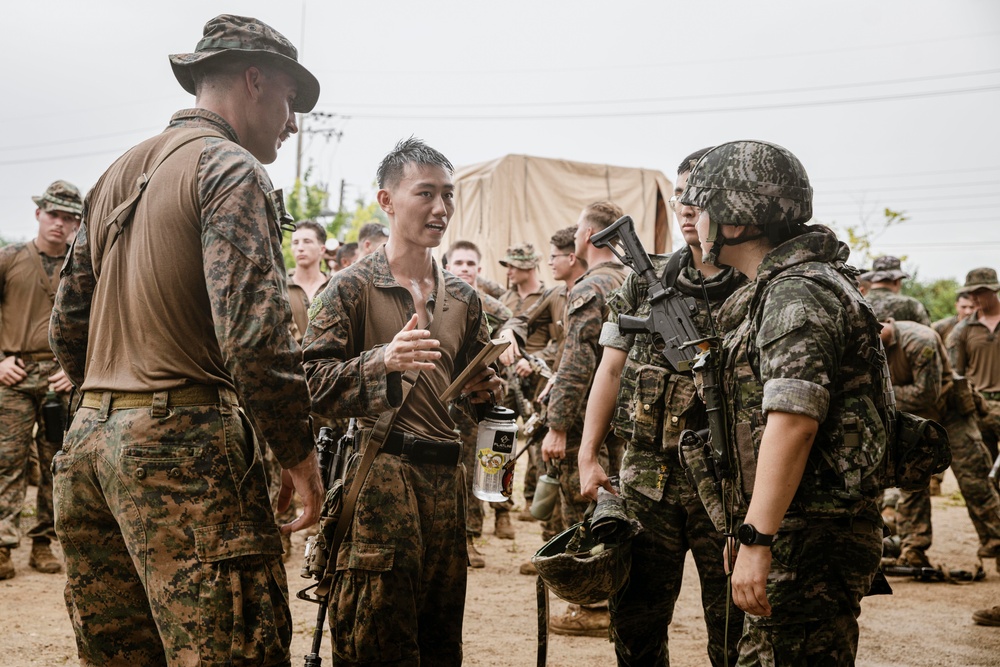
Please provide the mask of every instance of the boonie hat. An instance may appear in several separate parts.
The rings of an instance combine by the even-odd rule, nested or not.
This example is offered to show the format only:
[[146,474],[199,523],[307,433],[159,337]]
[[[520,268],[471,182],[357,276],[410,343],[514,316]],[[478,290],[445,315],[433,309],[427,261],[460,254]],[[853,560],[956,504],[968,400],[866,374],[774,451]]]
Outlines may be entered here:
[[32,199],[36,206],[47,213],[56,212],[64,212],[78,217],[82,217],[83,204],[80,192],[74,185],[62,180],[57,180],[51,184],[41,196],[33,196]]
[[540,257],[531,243],[525,243],[512,246],[508,249],[504,258],[498,261],[502,266],[523,269],[527,269],[536,268],[539,263]]
[[994,269],[986,267],[979,267],[968,272],[964,286],[957,290],[957,294],[966,294],[982,288],[988,289],[995,292],[1000,291],[1000,283],[998,279],[997,273]]
[[287,72],[297,82],[297,92],[293,110],[302,113],[311,112],[317,101],[321,90],[317,78],[298,62],[297,50],[287,38],[266,24],[254,18],[223,14],[208,21],[205,25],[203,38],[197,45],[193,53],[175,54],[169,56],[174,75],[187,93],[196,94],[192,69],[209,59],[227,55],[243,54],[261,57]]
[[906,279],[911,278],[909,274],[901,270],[901,262],[899,258],[892,256],[885,255],[876,258],[873,263],[873,267],[869,279],[873,282],[877,282],[900,279]]

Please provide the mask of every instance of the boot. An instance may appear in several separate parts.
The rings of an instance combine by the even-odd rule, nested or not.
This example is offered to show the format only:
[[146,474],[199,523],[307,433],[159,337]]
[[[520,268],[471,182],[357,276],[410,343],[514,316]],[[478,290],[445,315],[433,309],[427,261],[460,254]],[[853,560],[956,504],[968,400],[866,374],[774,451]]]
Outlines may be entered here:
[[10,557],[10,549],[7,547],[0,547],[0,580],[9,579],[15,576],[15,569]]
[[600,637],[608,638],[610,623],[610,617],[608,609],[593,609],[573,604],[569,604],[565,613],[549,620],[549,631],[554,634],[562,635]]
[[517,517],[517,521],[530,522],[538,521],[538,519],[533,516],[530,511],[532,504],[532,499],[526,499],[526,504],[524,508],[518,513]]
[[469,535],[467,546],[469,566],[473,568],[480,569],[485,567],[485,558],[483,554],[479,552],[474,543],[474,539],[472,535]]
[[1000,605],[987,609],[979,610],[973,613],[972,615],[974,622],[980,625],[991,626],[1000,626]]
[[510,511],[505,511],[503,512],[497,512],[495,520],[495,536],[502,539],[515,539],[515,533],[510,518]]
[[58,573],[62,571],[62,565],[52,552],[49,542],[33,542],[31,554],[29,560],[29,566],[42,573],[53,574]]
[[537,570],[531,560],[529,560],[521,564],[519,570],[520,574],[525,575],[536,575],[538,574]]

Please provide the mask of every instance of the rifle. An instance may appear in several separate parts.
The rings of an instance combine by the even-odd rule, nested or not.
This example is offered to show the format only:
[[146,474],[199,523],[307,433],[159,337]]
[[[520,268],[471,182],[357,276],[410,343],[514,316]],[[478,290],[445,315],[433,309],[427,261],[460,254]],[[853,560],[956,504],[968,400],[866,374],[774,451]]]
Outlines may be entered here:
[[[713,332],[712,336],[704,338],[694,323],[693,316],[698,310],[696,300],[680,293],[672,284],[667,285],[669,271],[665,271],[664,280],[657,276],[647,253],[637,235],[631,217],[626,215],[590,239],[595,247],[607,247],[624,263],[642,276],[647,284],[650,313],[646,318],[622,315],[618,319],[619,330],[625,333],[647,333],[654,336],[654,345],[664,356],[672,372],[677,373],[695,371],[701,375],[710,433],[715,470],[720,477],[728,477],[730,473],[729,443],[718,364],[720,340],[710,316]],[[707,308],[710,302],[703,283],[704,301]]]
[[654,269],[648,255],[636,233],[632,217],[625,215],[604,230],[591,236],[591,243],[598,248],[607,247],[626,265],[645,278],[651,310],[646,318],[625,315],[619,316],[618,327],[624,333],[646,333],[654,336],[654,345],[664,356],[671,370],[675,373],[688,372],[697,354],[687,343],[702,338],[691,316],[698,312],[695,299],[683,295],[672,285],[665,285]]
[[[358,431],[356,419],[352,418],[345,434],[337,440],[335,449],[332,428],[321,427],[317,441],[317,450],[321,475],[327,494],[320,521],[320,530],[306,541],[304,559],[300,574],[301,578],[316,579],[315,583],[296,593],[299,599],[319,604],[313,637],[312,651],[304,657],[304,667],[321,667],[322,659],[319,653],[325,626],[325,621],[329,606],[329,590],[317,590],[324,579],[331,556],[335,561],[336,555],[328,553],[328,545],[332,543],[343,495],[344,476],[347,464],[354,449]],[[316,590],[313,597],[308,592]]]
[[900,577],[911,577],[922,582],[935,582],[950,581],[971,582],[983,580],[986,575],[982,565],[978,566],[975,573],[959,569],[944,570],[940,567],[923,567],[896,565],[884,565],[881,570],[885,576]]
[[515,411],[523,420],[527,421],[530,417],[534,415],[534,410],[530,400],[525,397],[521,377],[516,373],[514,365],[509,365],[504,370],[505,378],[514,400]]

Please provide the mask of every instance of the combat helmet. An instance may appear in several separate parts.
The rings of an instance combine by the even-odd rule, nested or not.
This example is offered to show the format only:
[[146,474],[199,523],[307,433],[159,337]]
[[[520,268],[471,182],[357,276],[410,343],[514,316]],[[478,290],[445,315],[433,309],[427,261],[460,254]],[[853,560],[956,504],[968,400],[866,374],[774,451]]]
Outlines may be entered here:
[[643,529],[638,521],[627,514],[624,499],[599,489],[597,504],[589,509],[583,521],[558,534],[543,546],[531,559],[541,579],[557,596],[570,603],[582,605],[595,604],[606,600],[626,583],[631,565],[631,540]]
[[[754,226],[764,228],[780,225],[786,227],[806,222],[812,218],[812,189],[804,166],[789,150],[775,144],[753,140],[742,140],[722,144],[707,152],[691,170],[686,188],[678,200],[683,204],[697,207],[708,213],[710,221],[708,240],[714,245],[705,260],[714,264],[721,246],[726,243],[718,233],[719,225]],[[747,241],[755,237],[743,237]]]

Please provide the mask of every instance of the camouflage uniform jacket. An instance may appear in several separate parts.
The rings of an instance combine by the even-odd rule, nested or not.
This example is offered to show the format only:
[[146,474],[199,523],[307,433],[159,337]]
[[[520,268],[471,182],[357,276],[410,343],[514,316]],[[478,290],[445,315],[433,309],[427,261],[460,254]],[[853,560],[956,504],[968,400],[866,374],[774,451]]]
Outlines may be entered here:
[[931,326],[938,334],[943,341],[947,341],[949,335],[959,321],[959,315],[952,315],[952,316],[935,321]]
[[[304,460],[315,447],[309,421],[309,396],[298,347],[290,332],[291,318],[279,226],[284,211],[280,190],[274,190],[263,166],[240,144],[235,131],[221,116],[200,108],[177,112],[163,133],[133,148],[113,164],[87,196],[82,223],[62,275],[50,326],[51,347],[73,384],[86,390],[91,374],[103,372],[142,383],[155,372],[138,375],[143,368],[191,368],[193,377],[167,377],[158,381],[175,388],[192,382],[232,386],[282,466],[288,468]],[[218,136],[198,139],[178,150],[165,161],[147,186],[130,225],[116,244],[101,222],[134,189],[137,178],[179,131],[204,130]],[[143,242],[168,231],[177,240],[173,247],[200,251],[197,257],[183,257],[203,267],[197,276],[177,275],[176,267],[164,259],[148,262],[141,256]],[[103,305],[138,298],[155,283],[163,313],[160,321],[128,322],[126,312]],[[110,353],[112,370],[97,368],[94,346],[121,345]],[[107,390],[153,391],[132,386],[95,388]],[[153,349],[140,343],[149,337],[157,341]],[[178,301],[169,288],[180,294],[193,294]]]
[[940,422],[945,413],[947,396],[952,387],[951,368],[945,349],[938,335],[930,328],[915,322],[905,321],[894,321],[893,332],[885,348],[897,409]]
[[914,321],[927,326],[931,326],[931,321],[925,306],[915,298],[905,295],[895,293],[885,288],[871,288],[865,297],[880,321],[884,321],[891,317],[896,320]]
[[482,290],[478,290],[482,305],[483,311],[490,329],[491,334],[495,332],[507,322],[512,315],[511,310],[498,299],[491,296]]
[[625,267],[615,262],[605,262],[589,269],[576,283],[567,298],[566,313],[564,317],[565,333],[561,355],[557,361],[557,369],[549,396],[549,402],[547,422],[550,428],[565,431],[582,429],[584,410],[595,372],[601,357],[600,336],[602,326],[609,312],[607,301],[613,291],[621,286],[627,273]]
[[[303,355],[315,412],[328,417],[359,417],[363,427],[370,428],[382,412],[400,406],[402,398],[402,373],[386,373],[384,358],[385,347],[402,327],[408,316],[390,331],[371,322],[375,315],[367,312],[371,289],[400,305],[411,317],[415,310],[411,295],[393,276],[383,246],[367,257],[332,276],[326,288],[316,296],[310,310],[310,325],[303,343]],[[396,420],[396,427],[424,438],[442,440],[454,440],[454,422],[438,396],[488,342],[489,334],[478,295],[473,288],[449,272],[445,272],[445,308],[460,308],[464,326],[440,332],[442,357],[437,362],[435,372],[423,372]],[[432,313],[438,309],[432,298],[427,307]]]
[[[699,430],[707,425],[704,405],[697,399],[693,378],[688,374],[673,374],[661,352],[656,349],[653,336],[649,334],[623,334],[618,327],[618,316],[627,315],[645,318],[650,312],[647,283],[639,273],[630,273],[619,290],[613,293],[608,302],[610,311],[601,333],[601,346],[627,352],[627,358],[623,370],[612,424],[616,434],[629,443],[628,468],[621,471],[622,479],[648,498],[658,501],[663,495],[667,471],[678,462],[677,447],[681,432],[686,429]],[[696,327],[705,337],[712,333],[697,271],[693,268],[690,247],[681,248],[681,268],[674,285],[682,294],[696,298],[700,307],[694,319]],[[713,315],[736,288],[745,282],[745,277],[732,269],[727,269],[705,281]],[[662,275],[670,255],[655,255],[650,258],[657,275]]]
[[840,517],[876,513],[874,499],[882,486],[878,468],[886,452],[890,417],[895,411],[884,353],[879,337],[880,325],[855,286],[853,270],[845,264],[849,250],[829,229],[817,225],[771,250],[760,265],[746,320],[724,338],[721,383],[726,394],[731,458],[735,472],[736,497],[742,502],[737,514],[744,515],[753,491],[757,459],[768,411],[805,415],[820,423],[806,467],[785,521],[798,517]]

